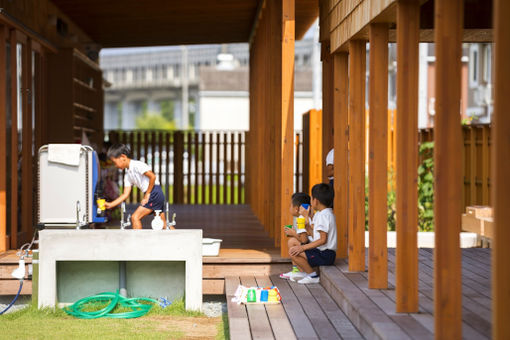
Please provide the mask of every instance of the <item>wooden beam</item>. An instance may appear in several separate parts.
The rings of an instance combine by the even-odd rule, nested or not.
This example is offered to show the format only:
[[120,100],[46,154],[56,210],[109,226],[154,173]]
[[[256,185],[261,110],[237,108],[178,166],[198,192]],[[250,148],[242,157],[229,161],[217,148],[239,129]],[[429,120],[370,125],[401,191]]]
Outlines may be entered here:
[[348,173],[349,169],[348,162],[348,54],[340,52],[333,55],[334,73],[334,94],[333,110],[334,122],[334,164],[336,164],[334,168],[334,189],[335,193],[334,208],[334,213],[336,217],[337,227],[337,258],[347,258],[347,252],[348,224],[349,219],[348,210],[349,198],[348,183]]
[[[0,192],[0,253],[4,252],[8,249],[8,245],[6,244],[7,230],[7,167],[6,163],[7,155],[7,136],[6,132],[7,126],[7,112],[3,109],[0,113]],[[8,36],[8,33],[5,26],[0,26],[0,70],[6,70],[7,57],[6,52],[6,40]],[[6,72],[0,72],[0,107],[6,107],[6,86]]]
[[283,227],[288,221],[292,219],[288,207],[293,191],[293,167],[294,145],[294,69],[295,47],[295,0],[277,0],[279,5],[281,1],[281,45],[281,103],[280,124],[277,130],[279,134],[277,142],[280,146],[279,155],[279,159],[281,170],[280,182],[277,182],[280,188],[280,200],[276,212],[280,217],[279,221],[281,254],[282,256],[289,257],[288,252],[287,239],[283,231]]
[[397,237],[396,260],[396,312],[418,312],[418,251],[417,247],[418,205],[417,171],[418,167],[418,94],[419,46],[419,0],[400,0],[397,5],[397,109],[396,138],[397,142],[396,169],[396,227]]
[[462,33],[463,21],[463,0],[453,0],[447,1],[435,0],[436,80],[436,108],[434,139],[435,144],[434,159],[435,200],[434,204],[435,226],[434,275],[434,299],[435,333],[436,339],[460,339],[462,335],[462,302],[461,271],[461,254],[459,236],[461,228],[461,215],[459,214],[462,196],[462,167],[462,146],[460,112],[461,84]]
[[357,40],[349,41],[349,114],[348,116],[349,124],[349,227],[348,231],[349,237],[349,248],[349,271],[365,271],[365,265],[365,155],[365,87],[366,65],[366,45],[365,41]]
[[388,98],[388,24],[370,24],[369,88],[369,219],[369,240],[368,283],[369,288],[378,289],[386,289],[388,285],[387,242],[387,185],[388,181],[387,162],[387,130]]
[[493,133],[492,176],[493,180],[492,189],[492,201],[494,209],[494,220],[495,224],[492,257],[493,255],[492,282],[493,319],[492,337],[496,340],[510,339],[510,324],[507,319],[510,314],[510,267],[507,262],[510,257],[510,230],[507,225],[510,220],[510,195],[510,179],[508,175],[510,171],[510,116],[507,111],[510,106],[510,84],[508,80],[510,76],[510,38],[510,20],[510,2],[503,0],[495,0],[494,5],[495,39],[494,58],[495,56],[494,71],[495,78],[494,85],[494,97]]

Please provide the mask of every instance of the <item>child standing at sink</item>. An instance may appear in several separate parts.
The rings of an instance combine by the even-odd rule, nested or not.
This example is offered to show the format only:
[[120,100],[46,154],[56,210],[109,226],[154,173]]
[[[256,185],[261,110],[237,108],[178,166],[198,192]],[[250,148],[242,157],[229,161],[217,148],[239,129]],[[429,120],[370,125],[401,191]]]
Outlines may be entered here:
[[[108,209],[113,208],[120,204],[128,198],[134,185],[144,193],[142,201],[131,217],[131,221],[133,229],[142,229],[141,219],[150,214],[155,210],[164,211],[165,197],[156,175],[146,163],[137,160],[131,159],[131,153],[129,147],[123,144],[114,144],[108,149],[107,156],[115,165],[119,169],[125,170],[123,193],[117,198],[111,202],[106,202],[104,206]],[[164,213],[161,213],[161,218],[164,222],[165,218]]]

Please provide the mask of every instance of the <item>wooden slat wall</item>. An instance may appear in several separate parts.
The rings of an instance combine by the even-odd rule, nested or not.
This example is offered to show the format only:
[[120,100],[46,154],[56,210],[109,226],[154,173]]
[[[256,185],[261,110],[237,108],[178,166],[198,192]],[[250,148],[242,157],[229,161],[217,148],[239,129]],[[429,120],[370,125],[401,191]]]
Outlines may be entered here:
[[463,16],[463,0],[442,1],[437,0],[434,2],[435,8],[436,85],[435,123],[434,176],[435,183],[434,202],[435,232],[434,269],[434,291],[435,335],[437,339],[460,339],[462,335],[462,312],[461,255],[459,235],[461,228],[461,217],[458,213],[461,207],[462,189],[462,180],[459,174],[462,170],[462,151],[459,108],[461,96],[461,68],[462,46]]
[[281,246],[282,256],[288,256],[286,238],[281,236],[283,225],[290,223],[291,219],[287,209],[293,189],[293,154],[294,144],[293,119],[294,33],[294,11],[294,0],[265,1],[250,48],[250,124],[248,164],[249,200],[255,213],[277,245]]
[[[131,148],[134,159],[142,159],[149,164],[159,179],[168,202],[183,204],[245,204],[244,187],[245,151],[245,132],[237,132],[221,133],[204,131],[200,132],[169,132],[156,130],[152,131],[139,130],[141,131],[107,131],[108,140],[114,143],[125,143]],[[138,203],[141,193],[133,189],[128,202]],[[169,157],[173,151],[173,162]],[[118,184],[123,185],[122,177]]]
[[507,227],[510,220],[510,195],[510,138],[510,116],[507,111],[510,106],[510,84],[508,80],[510,76],[510,38],[510,20],[510,2],[503,0],[494,0],[495,41],[495,62],[494,67],[495,71],[494,94],[494,152],[492,158],[492,172],[495,185],[492,194],[495,228],[494,232],[493,267],[492,281],[493,285],[493,318],[492,336],[496,340],[510,339],[510,324],[507,319],[510,314],[510,267],[507,262],[510,257],[510,249],[508,245],[510,241],[510,228]]

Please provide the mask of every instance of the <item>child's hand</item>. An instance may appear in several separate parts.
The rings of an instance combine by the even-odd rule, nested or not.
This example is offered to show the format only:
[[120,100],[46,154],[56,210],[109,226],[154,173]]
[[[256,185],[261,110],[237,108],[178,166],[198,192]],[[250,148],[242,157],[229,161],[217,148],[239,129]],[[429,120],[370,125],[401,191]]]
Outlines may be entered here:
[[148,202],[149,204],[149,197],[147,197],[145,196],[140,203],[142,206],[147,204]]
[[303,252],[303,248],[300,244],[299,246],[294,246],[289,249],[289,255],[292,256],[296,256]]
[[299,214],[306,218],[307,220],[308,218],[311,214],[311,206],[308,207],[308,209],[306,209],[302,206],[300,206],[299,209]]
[[282,228],[284,228],[284,232],[286,235],[287,236],[292,237],[290,236],[297,237],[297,234],[294,229],[285,227]]
[[105,209],[109,209],[113,208],[112,202],[105,202],[104,207],[105,205]]

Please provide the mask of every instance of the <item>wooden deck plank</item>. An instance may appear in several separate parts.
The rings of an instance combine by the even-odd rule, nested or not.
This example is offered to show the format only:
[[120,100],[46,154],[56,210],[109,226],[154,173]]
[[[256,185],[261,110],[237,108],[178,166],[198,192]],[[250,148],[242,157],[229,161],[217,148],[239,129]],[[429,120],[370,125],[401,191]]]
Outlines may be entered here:
[[332,324],[340,335],[342,339],[348,340],[349,339],[362,339],[362,336],[356,328],[331,297],[321,285],[309,285],[308,289],[321,307]]
[[308,286],[294,282],[289,282],[289,285],[295,294],[305,313],[312,324],[316,332],[320,339],[339,339],[340,337],[326,315],[321,308],[308,289]]
[[270,276],[273,285],[277,286],[282,296],[282,304],[298,339],[319,339],[310,321],[304,312],[302,307],[294,293],[286,280],[281,279],[276,275]]
[[[274,337],[268,317],[264,305],[260,304],[247,304],[246,309],[250,326],[251,334],[254,339],[274,339]],[[241,282],[243,285],[248,287],[257,286],[254,276],[241,277]]]
[[238,277],[227,277],[225,280],[225,285],[228,314],[229,325],[230,339],[235,340],[240,339],[238,340],[250,339],[251,336],[248,318],[245,306],[243,305],[239,305],[231,301],[240,282]]
[[[286,314],[282,304],[276,305],[265,305],[266,310],[273,332],[275,339],[280,339],[289,340],[296,339],[295,335],[289,320]],[[267,275],[262,277],[255,277],[258,287],[269,287],[273,285],[271,281]]]
[[328,292],[339,305],[353,323],[363,335],[368,338],[383,338],[391,334],[391,339],[409,339],[409,336],[354,284],[344,274],[340,269],[335,266],[329,266],[325,267],[321,267],[321,277],[322,283]]

